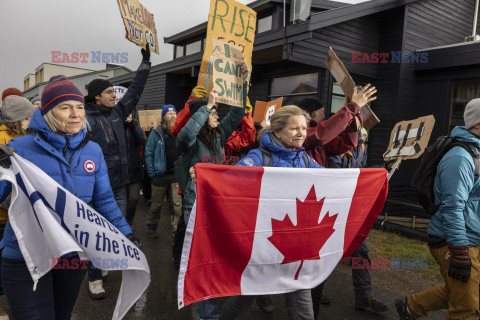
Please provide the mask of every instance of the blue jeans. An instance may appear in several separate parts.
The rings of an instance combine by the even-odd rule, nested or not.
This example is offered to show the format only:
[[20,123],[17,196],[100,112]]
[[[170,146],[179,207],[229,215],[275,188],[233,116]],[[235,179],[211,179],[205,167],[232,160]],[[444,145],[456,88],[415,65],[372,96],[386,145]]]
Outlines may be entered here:
[[[4,257],[2,260],[2,265],[1,276],[11,314],[15,320],[69,320],[76,302],[78,295],[86,270],[81,268],[73,269],[53,269],[39,280],[37,286],[36,291],[33,291],[34,284],[24,260],[9,259]],[[78,259],[78,255],[74,258]]]
[[127,204],[128,200],[127,191],[126,187],[123,187],[116,190],[114,190],[113,189],[114,197],[121,212],[124,217],[126,216],[127,208]]
[[[218,303],[216,298],[213,298],[208,300],[202,301],[196,303],[197,311],[199,318],[203,320],[214,320],[219,319]],[[184,211],[184,215],[185,225],[188,226],[188,221],[190,217],[191,209],[185,209]]]

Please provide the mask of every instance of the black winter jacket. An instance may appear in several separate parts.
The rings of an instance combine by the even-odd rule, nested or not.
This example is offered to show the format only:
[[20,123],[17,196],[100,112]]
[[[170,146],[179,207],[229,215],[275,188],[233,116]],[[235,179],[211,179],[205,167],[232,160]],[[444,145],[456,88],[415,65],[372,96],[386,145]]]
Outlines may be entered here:
[[145,86],[151,67],[151,63],[146,61],[142,61],[133,80],[123,98],[111,110],[106,110],[107,107],[90,103],[86,103],[86,110],[87,128],[91,135],[91,140],[99,144],[104,155],[107,166],[111,186],[114,191],[124,187],[128,182],[128,164],[127,147],[124,126],[124,120],[132,113],[140,98]]
[[144,132],[138,124],[125,124],[125,130],[127,147],[128,155],[128,182],[129,184],[143,181],[143,168],[142,157],[140,153],[140,148],[145,145],[145,141],[146,143]]

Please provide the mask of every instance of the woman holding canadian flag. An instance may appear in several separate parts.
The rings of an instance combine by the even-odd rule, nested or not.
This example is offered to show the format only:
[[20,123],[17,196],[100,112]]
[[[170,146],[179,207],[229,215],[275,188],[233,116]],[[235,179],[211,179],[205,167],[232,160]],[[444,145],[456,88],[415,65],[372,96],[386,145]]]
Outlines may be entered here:
[[[297,106],[290,105],[282,107],[273,114],[271,120],[271,125],[263,129],[259,134],[261,137],[260,148],[250,151],[248,155],[240,161],[237,165],[241,166],[260,167],[308,168],[324,168],[307,154],[302,146],[306,138],[308,114]],[[287,308],[290,319],[300,320],[301,319],[310,320],[314,319],[311,291],[310,289],[300,289],[285,293]],[[241,295],[230,298],[223,307],[220,314],[220,319],[231,320],[237,319],[242,313],[249,309],[257,297],[256,295]],[[372,91],[355,93],[354,98],[358,105],[363,105],[370,100],[375,91],[371,90]],[[273,236],[268,239],[276,246],[281,247],[279,239]],[[195,182],[195,171],[191,168],[190,173],[192,178]],[[307,197],[315,196],[313,188]],[[302,263],[295,276],[296,279],[302,266]]]

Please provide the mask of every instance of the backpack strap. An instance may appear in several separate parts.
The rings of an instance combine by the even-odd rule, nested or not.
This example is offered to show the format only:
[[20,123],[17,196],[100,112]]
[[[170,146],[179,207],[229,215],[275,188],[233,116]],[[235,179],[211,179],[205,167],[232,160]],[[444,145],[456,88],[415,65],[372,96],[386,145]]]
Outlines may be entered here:
[[480,153],[476,147],[472,144],[467,142],[456,141],[454,144],[462,147],[468,151],[473,158],[474,162],[475,170],[475,175],[474,180],[475,182],[479,179],[480,175]]
[[272,165],[272,161],[271,152],[268,150],[264,148],[260,148],[258,149],[262,154],[263,162],[263,166],[266,167],[271,167]]
[[302,156],[303,162],[304,160],[305,168],[309,168],[309,158],[307,153],[305,151],[304,154]]

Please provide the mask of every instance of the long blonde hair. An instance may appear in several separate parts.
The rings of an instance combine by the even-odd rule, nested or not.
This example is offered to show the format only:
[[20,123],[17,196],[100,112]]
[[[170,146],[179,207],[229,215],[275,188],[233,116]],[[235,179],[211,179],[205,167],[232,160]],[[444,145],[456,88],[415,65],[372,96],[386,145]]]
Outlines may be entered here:
[[274,112],[270,119],[270,125],[262,129],[258,134],[257,138],[259,141],[266,130],[269,130],[273,133],[281,131],[289,122],[291,117],[295,116],[302,115],[306,118],[308,124],[310,117],[307,112],[303,110],[297,106],[293,105],[288,105],[280,108]]

